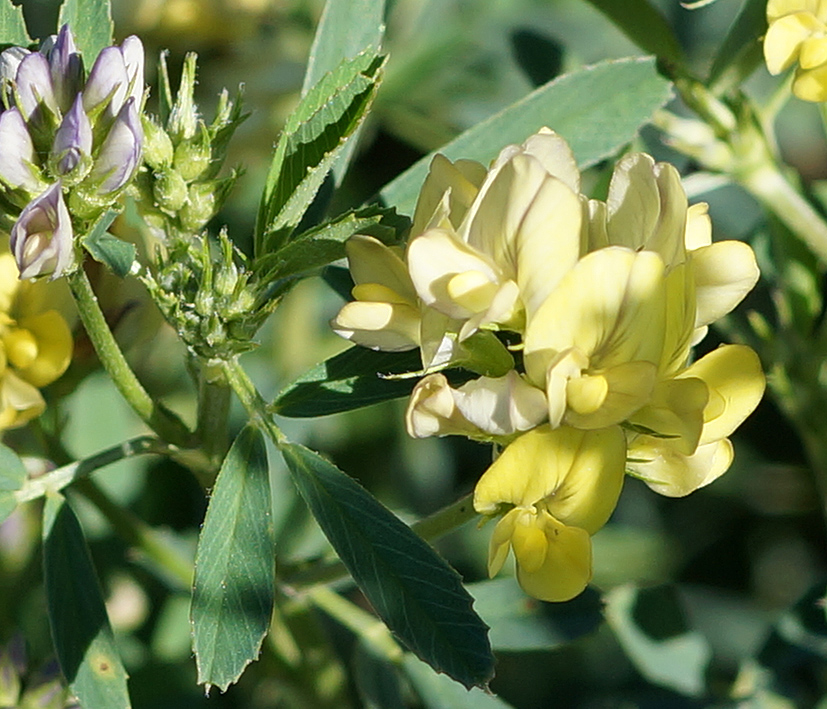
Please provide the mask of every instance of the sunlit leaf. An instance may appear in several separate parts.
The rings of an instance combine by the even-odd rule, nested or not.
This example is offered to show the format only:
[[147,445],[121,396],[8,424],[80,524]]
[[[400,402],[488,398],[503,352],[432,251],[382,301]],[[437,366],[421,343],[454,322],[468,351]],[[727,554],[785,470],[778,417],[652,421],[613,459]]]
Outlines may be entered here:
[[27,30],[21,6],[13,4],[10,0],[0,0],[0,45],[9,45],[26,46],[31,43]]
[[113,24],[111,14],[110,0],[65,0],[60,10],[58,25],[69,24],[74,36],[76,44],[82,55],[87,69],[91,68],[92,63],[102,49],[113,43]]
[[494,660],[487,637],[487,627],[472,610],[472,598],[463,587],[459,575],[439,557],[433,549],[357,483],[319,455],[297,444],[283,444],[281,450],[299,490],[331,544],[379,616],[402,643],[435,669],[445,673],[469,688],[475,685],[485,686],[492,676]]
[[[520,143],[543,126],[551,127],[568,141],[580,166],[587,167],[610,155],[632,139],[640,127],[648,122],[653,112],[667,101],[671,94],[670,83],[657,73],[655,60],[648,57],[605,62],[564,75],[537,89],[523,99],[468,130],[437,151],[451,159],[468,158],[487,164],[509,143]],[[386,204],[394,206],[402,213],[412,214],[419,190],[427,174],[433,153],[424,158],[385,186],[380,193]]]
[[256,658],[268,627],[273,606],[275,550],[266,448],[260,431],[250,424],[239,434],[224,461],[215,484],[199,539],[195,563],[195,576],[191,610],[194,649],[198,670],[198,682],[207,686],[216,685],[223,691],[238,678],[246,666]]
[[0,444],[0,523],[4,520],[15,510],[17,503],[15,493],[23,487],[27,477],[27,473],[21,460],[10,448]]
[[44,578],[49,618],[55,650],[61,669],[71,688],[83,707],[114,709],[130,708],[126,673],[117,651],[94,566],[79,523],[65,499],[56,493],[47,497],[43,515],[43,550]]
[[136,249],[135,245],[111,235],[107,230],[117,216],[116,212],[108,211],[96,222],[88,235],[80,240],[84,247],[95,260],[107,266],[113,273],[122,278],[130,272],[136,256]]

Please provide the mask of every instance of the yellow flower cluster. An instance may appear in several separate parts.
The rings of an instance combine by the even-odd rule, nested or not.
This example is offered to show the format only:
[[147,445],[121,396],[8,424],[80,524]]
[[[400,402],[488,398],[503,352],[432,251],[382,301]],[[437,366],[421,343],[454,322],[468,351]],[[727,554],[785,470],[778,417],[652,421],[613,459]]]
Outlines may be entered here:
[[764,40],[764,54],[769,73],[776,75],[797,63],[792,89],[794,94],[801,99],[814,102],[827,102],[827,0],[769,0],[767,7],[768,30]]
[[[502,516],[492,534],[488,572],[497,574],[510,550],[516,555],[518,580],[527,593],[544,600],[566,600],[580,593],[591,578],[591,536],[605,524],[617,503],[626,471],[663,495],[683,496],[715,479],[729,468],[734,454],[728,437],[757,405],[766,385],[757,356],[747,346],[725,345],[691,364],[691,348],[705,336],[708,325],[734,308],[759,279],[753,250],[741,241],[712,242],[706,204],[689,206],[677,170],[644,154],[629,154],[615,167],[606,201],[590,200],[580,192],[580,175],[568,144],[550,130],[544,128],[521,145],[507,146],[487,170],[477,163],[435,157],[420,196],[406,253],[399,253],[368,236],[353,236],[347,247],[356,300],[344,306],[332,325],[340,334],[364,346],[386,350],[421,348],[426,375],[416,386],[408,406],[406,426],[413,437],[454,434],[496,442],[505,449],[476,485],[474,503],[478,513]],[[499,331],[507,331],[511,348],[522,351],[522,365],[493,376],[482,376],[454,390],[436,368],[479,360]]]
[[0,255],[0,430],[22,426],[45,411],[45,402],[39,390],[53,382],[65,372],[71,359],[73,346],[72,334],[64,317],[55,310],[46,309],[43,292],[53,284],[21,281],[14,257],[9,252]]

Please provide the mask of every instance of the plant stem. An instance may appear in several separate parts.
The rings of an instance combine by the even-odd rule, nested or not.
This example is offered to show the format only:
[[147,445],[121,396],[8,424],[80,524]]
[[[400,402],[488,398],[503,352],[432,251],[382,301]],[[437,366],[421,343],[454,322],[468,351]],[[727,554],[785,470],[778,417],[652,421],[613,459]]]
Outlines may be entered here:
[[95,506],[104,516],[118,534],[129,544],[139,549],[144,555],[161,569],[171,586],[188,591],[192,588],[193,566],[192,561],[179,553],[169,540],[145,523],[132,513],[116,503],[90,478],[83,478],[76,481],[74,488]]
[[201,359],[199,363],[199,393],[197,435],[202,444],[203,451],[217,470],[229,446],[227,421],[229,412],[231,389],[220,362]]
[[161,406],[157,405],[145,390],[128,364],[109,327],[85,271],[81,267],[73,273],[67,279],[78,308],[81,319],[102,364],[123,397],[140,418],[162,438],[172,444],[185,448],[193,447],[194,437],[187,427],[173,414]]

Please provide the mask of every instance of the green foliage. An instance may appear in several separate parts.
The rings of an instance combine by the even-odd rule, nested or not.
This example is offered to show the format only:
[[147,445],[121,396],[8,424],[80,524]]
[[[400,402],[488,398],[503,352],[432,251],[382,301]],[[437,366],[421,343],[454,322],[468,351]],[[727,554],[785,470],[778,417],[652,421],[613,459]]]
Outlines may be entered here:
[[756,69],[763,59],[761,40],[767,29],[766,10],[766,0],[745,0],[724,41],[718,50],[709,74],[709,82],[713,91],[721,94],[737,87]]
[[119,657],[107,616],[103,598],[91,558],[80,525],[71,508],[62,496],[53,493],[47,499],[43,515],[43,554],[44,574],[49,620],[56,653],[63,673],[82,706],[91,708],[125,709],[131,706],[127,688],[127,675]]
[[11,0],[3,0],[0,3],[0,45],[7,45],[28,46],[32,41],[28,34],[21,6],[13,4]]
[[494,660],[487,637],[487,627],[472,610],[472,599],[463,587],[459,575],[439,557],[434,550],[357,483],[317,454],[297,444],[282,444],[281,450],[299,490],[328,539],[379,616],[403,643],[438,672],[443,672],[467,687],[486,686],[493,675]]
[[493,695],[487,693],[478,688],[473,688],[469,691],[446,675],[436,674],[426,665],[412,655],[406,655],[403,662],[403,668],[417,693],[427,709],[510,709],[510,705]]
[[275,545],[272,520],[267,456],[262,434],[254,425],[248,425],[239,435],[225,458],[214,487],[197,548],[191,612],[193,643],[198,669],[198,682],[206,685],[207,692],[213,684],[223,691],[239,677],[246,666],[256,658],[268,628],[273,607]]
[[91,68],[92,63],[100,51],[113,43],[113,33],[114,29],[111,14],[110,0],[65,0],[60,10],[58,25],[70,24],[77,46],[84,58],[87,68]]
[[94,225],[88,234],[81,239],[82,245],[95,260],[107,266],[113,273],[122,278],[130,272],[136,256],[136,249],[133,243],[127,242],[112,235],[107,230],[117,216],[117,212],[110,210],[103,214]]
[[[630,141],[640,127],[649,121],[653,111],[664,104],[671,95],[670,84],[657,73],[653,59],[627,59],[603,63],[571,72],[539,88],[520,101],[470,129],[438,150],[452,160],[460,158],[474,159],[485,164],[492,160],[503,146],[509,143],[520,143],[543,126],[551,127],[568,141],[580,166],[587,167],[608,156]],[[413,213],[420,186],[426,177],[433,153],[422,159],[389,183],[380,192],[386,204],[395,205],[401,213]]]
[[274,251],[286,241],[308,209],[337,157],[364,118],[378,86],[384,61],[373,51],[366,51],[351,59],[343,60],[336,69],[324,75],[305,95],[286,123],[276,147],[259,208],[255,234],[255,252],[257,256]]
[[6,446],[0,444],[0,522],[6,519],[17,507],[17,501],[15,493],[22,488],[26,481],[27,475],[24,465],[16,453]]

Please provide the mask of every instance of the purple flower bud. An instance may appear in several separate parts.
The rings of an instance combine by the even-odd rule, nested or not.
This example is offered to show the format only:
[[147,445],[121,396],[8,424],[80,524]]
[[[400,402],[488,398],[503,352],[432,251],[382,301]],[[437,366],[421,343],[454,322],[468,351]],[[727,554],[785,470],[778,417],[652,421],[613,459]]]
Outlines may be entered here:
[[30,53],[26,48],[14,46],[0,52],[0,80],[5,81],[12,81],[16,80],[17,72],[22,59]]
[[91,174],[91,180],[100,182],[97,189],[99,194],[108,194],[124,186],[132,177],[140,163],[143,138],[142,127],[135,98],[130,96],[119,112],[103,143],[97,156]]
[[125,62],[120,48],[114,46],[103,49],[95,60],[83,91],[83,102],[86,112],[93,112],[105,106],[110,117],[114,117],[120,110],[127,96],[129,85],[129,79]]
[[58,107],[51,78],[50,68],[47,58],[38,52],[32,52],[23,58],[19,65],[16,78],[17,92],[17,103],[24,118],[27,122],[31,121],[36,112],[44,106],[54,115],[58,115]]
[[136,35],[132,35],[124,39],[121,45],[121,50],[126,68],[129,84],[128,95],[135,98],[137,104],[140,110],[143,100],[145,88],[144,81],[144,49],[141,41]]
[[41,185],[34,168],[35,160],[35,150],[26,125],[19,110],[15,107],[0,113],[0,179],[6,187],[14,189],[22,187],[31,191],[37,190]]
[[51,281],[62,275],[74,265],[73,233],[70,216],[63,199],[61,185],[59,180],[26,206],[13,226],[10,233],[10,247],[20,271],[20,279],[29,279],[39,276],[51,275]]
[[63,112],[67,111],[82,86],[83,72],[82,60],[77,48],[71,31],[68,24],[64,24],[48,50],[45,42],[40,51],[48,58],[51,76],[58,104]]
[[66,113],[62,122],[56,133],[50,158],[57,174],[64,176],[75,170],[84,156],[91,157],[93,137],[91,123],[83,108],[82,96],[78,93],[71,109]]

